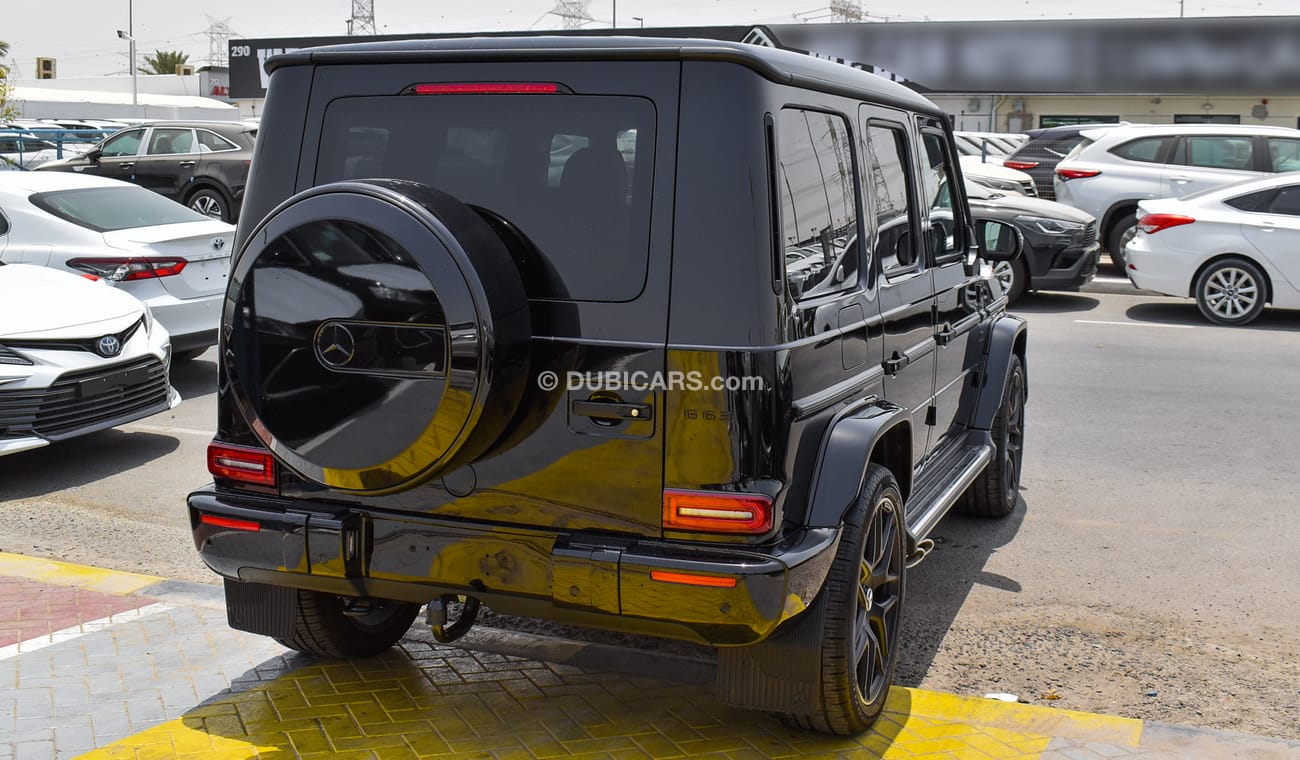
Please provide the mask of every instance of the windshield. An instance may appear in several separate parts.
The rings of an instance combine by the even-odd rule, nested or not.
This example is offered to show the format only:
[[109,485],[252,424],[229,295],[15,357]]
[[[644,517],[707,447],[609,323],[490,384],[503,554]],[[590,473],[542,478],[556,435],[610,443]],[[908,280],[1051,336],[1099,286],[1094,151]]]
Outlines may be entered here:
[[41,193],[31,196],[32,204],[57,217],[82,227],[100,232],[210,220],[209,218],[147,189],[125,185],[121,187],[99,187]]

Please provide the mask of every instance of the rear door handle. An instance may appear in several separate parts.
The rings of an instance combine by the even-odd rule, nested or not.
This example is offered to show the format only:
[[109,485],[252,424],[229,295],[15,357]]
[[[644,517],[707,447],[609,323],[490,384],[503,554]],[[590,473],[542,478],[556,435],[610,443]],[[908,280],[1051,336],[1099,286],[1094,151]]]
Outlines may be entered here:
[[947,345],[955,337],[956,332],[950,324],[945,324],[942,330],[936,334],[936,342],[941,346]]
[[1188,182],[1192,181],[1192,177],[1188,175],[1170,175],[1169,178],[1170,180],[1178,182]]
[[192,160],[183,161],[179,162],[179,166],[182,168],[190,168],[194,166],[196,162]]
[[134,163],[122,163],[118,165],[124,170],[128,170],[133,169]]
[[603,420],[647,420],[652,418],[652,405],[641,403],[623,403],[608,401],[574,400],[571,407],[573,414]]
[[881,364],[887,374],[896,374],[910,362],[910,357],[897,351],[893,351],[895,352]]

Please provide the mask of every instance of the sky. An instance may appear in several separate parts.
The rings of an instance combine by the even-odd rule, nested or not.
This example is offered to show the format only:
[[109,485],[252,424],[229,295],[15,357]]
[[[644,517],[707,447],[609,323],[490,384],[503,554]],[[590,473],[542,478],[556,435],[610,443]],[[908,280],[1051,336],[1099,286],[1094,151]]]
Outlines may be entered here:
[[[256,38],[345,34],[353,0],[227,0],[209,5],[171,0],[60,0],[54,10],[42,3],[0,0],[0,39],[10,43],[9,63],[19,79],[34,77],[36,57],[55,57],[60,79],[128,73],[128,43],[118,38],[115,30],[133,27],[139,58],[156,50],[188,52],[192,63],[209,63],[209,30],[214,22],[226,22],[238,37]],[[870,20],[891,21],[1069,18],[1178,17],[1180,0],[979,0],[886,0],[861,3]],[[608,28],[616,11],[618,27],[637,26],[639,16],[646,26],[740,25],[826,21],[828,0],[592,0],[588,10],[594,21],[587,28]],[[424,0],[373,0],[379,34],[472,32],[561,28],[559,17],[549,13],[558,0],[479,0],[469,3],[435,3]],[[1282,15],[1296,13],[1295,0],[1181,0],[1185,16]]]

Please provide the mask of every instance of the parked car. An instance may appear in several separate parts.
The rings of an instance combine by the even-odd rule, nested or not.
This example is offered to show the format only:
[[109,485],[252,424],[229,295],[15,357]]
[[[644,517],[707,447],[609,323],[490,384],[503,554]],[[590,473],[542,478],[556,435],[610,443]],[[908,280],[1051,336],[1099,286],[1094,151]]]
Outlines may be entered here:
[[1015,151],[1028,138],[1026,134],[965,131],[955,131],[954,142],[959,154],[965,156],[979,156],[987,162],[1003,165],[1005,158]]
[[46,267],[25,264],[5,265],[0,261],[0,455],[11,454],[141,419],[176,406],[181,396],[169,386],[170,344],[166,328],[155,322],[147,306],[121,290]]
[[1061,203],[989,190],[972,181],[966,185],[972,215],[977,219],[995,219],[1015,225],[1024,239],[1023,256],[1012,261],[1000,261],[993,264],[993,274],[1012,303],[1027,291],[1046,290],[1076,291],[1094,279],[1099,253],[1096,220],[1088,214]]
[[1026,173],[1005,167],[995,162],[984,161],[977,155],[962,155],[959,160],[965,177],[989,188],[1000,192],[1020,194],[1036,198],[1037,191],[1032,178]]
[[188,122],[172,121],[133,126],[114,133],[84,155],[43,165],[40,170],[74,172],[133,182],[183,204],[204,215],[227,222],[238,219],[257,131],[256,127],[238,122]]
[[1113,262],[1123,270],[1125,245],[1136,234],[1138,202],[1146,199],[1180,197],[1255,176],[1300,169],[1300,130],[1279,127],[1212,124],[1168,124],[1160,125],[1133,125],[1083,131],[1084,140],[1055,168],[1055,190],[1057,199],[1099,218],[1101,235]]
[[89,147],[73,143],[63,143],[61,152],[60,146],[48,140],[28,134],[0,130],[0,162],[12,168],[30,170],[45,163],[60,158],[60,152],[66,157],[78,155]]
[[1203,316],[1211,322],[1224,325],[1243,325],[1255,320],[1267,305],[1300,310],[1300,191],[1300,171],[1237,183],[1177,199],[1140,201],[1138,232],[1126,247],[1126,273],[1137,287],[1181,297],[1194,297]]
[[217,343],[217,329],[235,227],[201,215],[174,202],[129,183],[91,176],[35,171],[0,175],[0,261],[30,263],[103,277],[151,306],[158,320],[168,328],[177,360],[191,359]]
[[1067,125],[1028,130],[1025,135],[1029,138],[1003,160],[1003,165],[1030,174],[1036,185],[1038,197],[1055,201],[1054,172],[1056,165],[1084,139],[1082,133],[1086,130],[1125,125],[1129,122],[1113,123],[1096,123],[1076,125]]
[[[224,579],[230,624],[323,657],[377,655],[401,639],[424,604],[435,637],[448,642],[472,626],[481,601],[499,611],[719,645],[717,695],[728,703],[779,713],[803,728],[846,734],[866,730],[883,708],[894,670],[907,570],[933,547],[928,535],[950,509],[993,518],[1016,509],[1023,448],[1026,322],[1006,314],[974,260],[1015,260],[1020,246],[1014,226],[970,216],[945,112],[913,91],[875,75],[787,51],[718,41],[507,37],[386,42],[314,49],[275,57],[261,139],[223,313],[216,435],[207,456],[214,483],[187,498],[195,541],[202,559]],[[558,158],[556,146],[586,145]]]

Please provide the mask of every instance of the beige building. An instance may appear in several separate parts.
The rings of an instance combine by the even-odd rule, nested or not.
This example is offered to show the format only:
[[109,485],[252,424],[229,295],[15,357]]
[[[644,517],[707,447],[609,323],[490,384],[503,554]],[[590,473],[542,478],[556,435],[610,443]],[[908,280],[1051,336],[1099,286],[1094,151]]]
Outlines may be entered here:
[[1294,128],[1300,127],[1300,98],[1292,93],[1262,93],[1258,96],[1174,95],[993,95],[983,94],[961,95],[930,95],[931,99],[952,115],[955,129],[972,131],[1020,132],[1034,128],[1095,121],[1149,123],[1208,122],[1280,126]]

